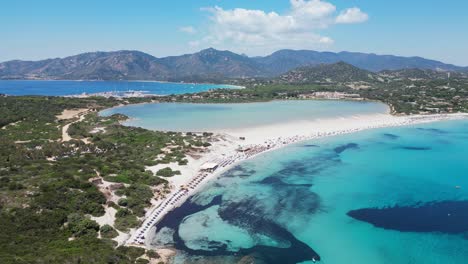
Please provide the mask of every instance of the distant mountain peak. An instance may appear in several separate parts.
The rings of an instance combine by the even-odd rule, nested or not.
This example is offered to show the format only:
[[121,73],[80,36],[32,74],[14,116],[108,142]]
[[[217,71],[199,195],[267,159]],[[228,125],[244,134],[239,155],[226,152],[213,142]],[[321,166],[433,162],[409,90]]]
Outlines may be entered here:
[[221,50],[218,50],[212,47],[210,47],[205,49],[204,49],[199,52],[199,53],[208,52],[217,52]]

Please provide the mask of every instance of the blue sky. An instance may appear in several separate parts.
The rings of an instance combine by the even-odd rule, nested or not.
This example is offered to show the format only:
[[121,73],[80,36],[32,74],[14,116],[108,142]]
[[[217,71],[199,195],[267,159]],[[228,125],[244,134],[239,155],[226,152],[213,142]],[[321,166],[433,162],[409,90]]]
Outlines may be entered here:
[[125,49],[144,51],[158,57],[188,53],[209,47],[229,50],[250,55],[264,55],[282,48],[368,52],[409,56],[420,56],[465,66],[468,66],[468,15],[468,1],[456,0],[443,1],[433,0],[395,0],[391,1],[361,0],[205,0],[190,1],[174,0],[169,1],[153,0],[83,0],[77,1],[39,0],[11,0],[0,3],[0,61],[15,59],[25,59],[32,60],[72,55],[89,51],[107,51]]

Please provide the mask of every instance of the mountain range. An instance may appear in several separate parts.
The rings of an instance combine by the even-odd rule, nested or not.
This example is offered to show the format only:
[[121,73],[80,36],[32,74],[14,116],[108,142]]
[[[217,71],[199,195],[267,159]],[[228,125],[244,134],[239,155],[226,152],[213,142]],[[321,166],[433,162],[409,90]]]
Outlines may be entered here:
[[159,58],[139,51],[94,52],[81,54],[64,58],[58,58],[36,61],[23,61],[17,60],[0,63],[0,79],[53,79],[76,80],[148,80],[171,81],[192,81],[215,80],[225,78],[264,77],[275,77],[297,68],[310,66],[343,62],[368,71],[375,72],[390,70],[413,69],[468,72],[468,67],[461,67],[419,57],[406,57],[347,52],[321,52],[306,50],[281,50],[265,57],[250,57],[227,51],[222,51],[210,48],[197,53]]

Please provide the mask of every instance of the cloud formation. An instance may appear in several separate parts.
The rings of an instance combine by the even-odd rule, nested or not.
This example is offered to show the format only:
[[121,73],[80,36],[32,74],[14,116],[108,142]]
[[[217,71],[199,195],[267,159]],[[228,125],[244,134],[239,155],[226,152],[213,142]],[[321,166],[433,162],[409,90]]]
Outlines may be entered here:
[[290,0],[290,10],[283,15],[276,12],[266,12],[262,10],[255,10],[239,8],[227,10],[217,6],[201,9],[210,13],[211,26],[208,30],[205,38],[192,41],[190,45],[195,46],[212,46],[251,53],[268,52],[282,48],[325,48],[333,44],[333,40],[329,37],[317,33],[336,24],[343,24],[362,23],[368,19],[368,15],[356,7],[343,10],[337,16],[337,8],[329,2],[320,0]]
[[359,8],[355,7],[351,8],[349,8],[341,12],[337,18],[336,19],[336,23],[340,24],[361,23],[367,21],[369,17],[366,13],[362,12]]

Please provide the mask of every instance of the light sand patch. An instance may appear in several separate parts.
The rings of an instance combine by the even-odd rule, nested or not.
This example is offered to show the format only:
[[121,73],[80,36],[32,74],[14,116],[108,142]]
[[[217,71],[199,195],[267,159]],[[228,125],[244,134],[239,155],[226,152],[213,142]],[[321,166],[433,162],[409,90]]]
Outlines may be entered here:
[[108,224],[106,225],[114,226],[115,220],[116,219],[115,214],[117,211],[116,209],[112,207],[106,206],[104,215],[100,217],[97,217],[91,216],[91,219],[95,221],[102,227],[102,226]]
[[160,164],[153,166],[146,167],[146,169],[151,171],[155,175],[161,169],[168,167],[175,171],[180,171],[181,173],[180,175],[176,175],[171,177],[161,177],[168,181],[170,186],[173,186],[178,188],[186,182],[186,178],[190,178],[200,165],[199,162],[190,157],[187,157],[188,162],[187,165],[180,165],[177,163]]
[[90,132],[91,134],[100,133],[104,133],[106,131],[105,127],[97,127],[93,128]]
[[157,249],[156,252],[160,255],[161,259],[151,259],[150,262],[152,264],[156,264],[160,262],[158,261],[162,261],[164,263],[169,263],[170,259],[174,256],[175,256],[176,252],[174,250],[170,249]]
[[16,141],[13,143],[17,144],[20,144],[27,143],[31,142],[31,140],[26,140],[22,141]]
[[118,233],[119,235],[116,237],[112,239],[117,242],[119,246],[122,245],[124,245],[126,241],[130,238],[130,235],[122,232],[116,229],[115,229]]
[[68,109],[64,110],[61,114],[56,116],[58,120],[65,120],[72,119],[89,110],[86,108],[82,108],[80,109]]

